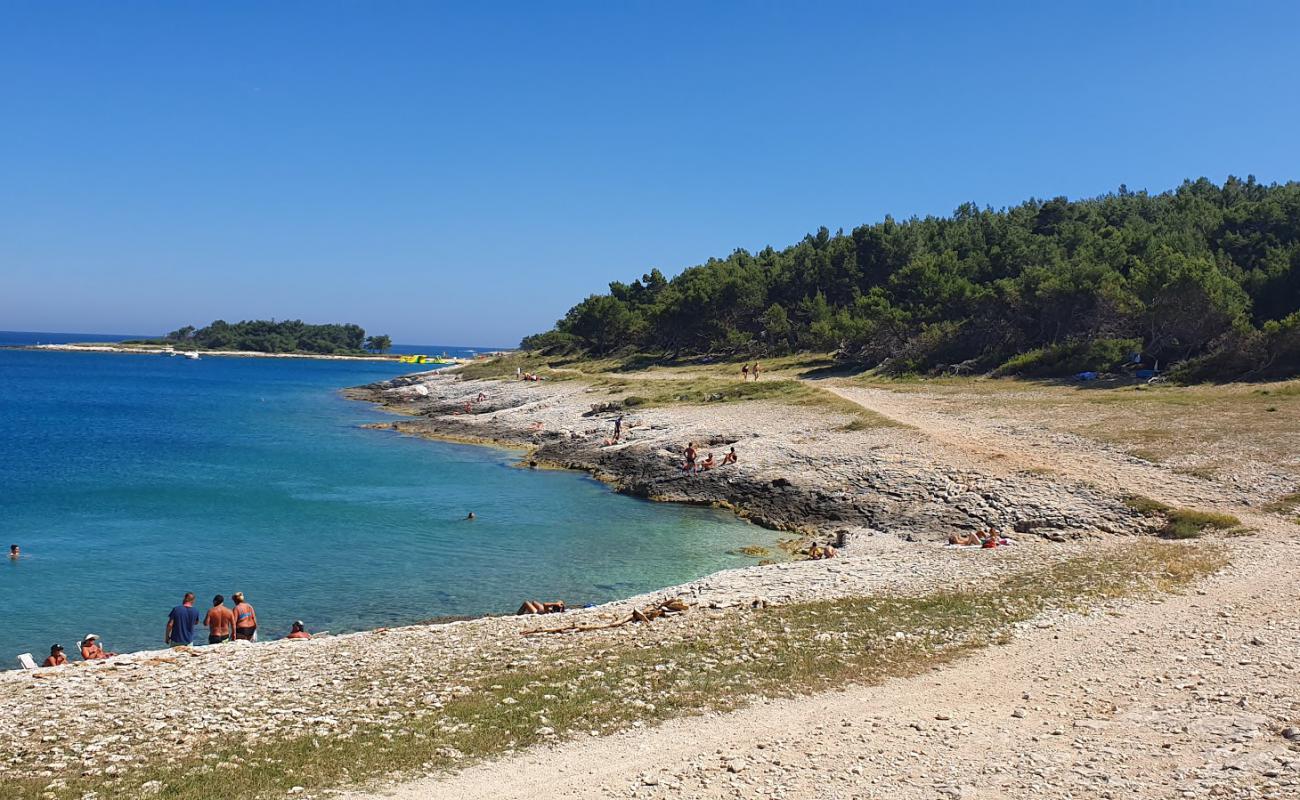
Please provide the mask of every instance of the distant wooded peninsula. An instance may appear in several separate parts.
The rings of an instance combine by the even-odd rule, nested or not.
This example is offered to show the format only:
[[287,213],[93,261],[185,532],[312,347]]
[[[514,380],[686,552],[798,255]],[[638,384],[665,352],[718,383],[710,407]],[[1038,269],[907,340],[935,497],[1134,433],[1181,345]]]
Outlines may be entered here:
[[616,282],[574,306],[550,331],[525,338],[523,347],[553,353],[735,356],[773,356],[802,351],[832,352],[840,361],[887,373],[975,372],[1040,377],[1116,369],[1123,364],[1175,369],[1187,380],[1231,380],[1288,377],[1300,374],[1300,183],[1270,184],[1230,177],[1220,186],[1202,177],[1161,195],[1120,189],[1095,199],[1032,199],[1001,211],[965,203],[950,216],[884,221],[832,234],[826,227],[785,249],[742,250],[688,269],[670,280],[657,269],[630,283]]
[[293,354],[348,355],[386,352],[393,344],[388,335],[367,335],[363,328],[354,324],[309,324],[299,320],[253,320],[230,323],[223,320],[217,320],[204,327],[185,326],[161,338],[128,340],[122,344],[171,346],[181,349],[219,350]]

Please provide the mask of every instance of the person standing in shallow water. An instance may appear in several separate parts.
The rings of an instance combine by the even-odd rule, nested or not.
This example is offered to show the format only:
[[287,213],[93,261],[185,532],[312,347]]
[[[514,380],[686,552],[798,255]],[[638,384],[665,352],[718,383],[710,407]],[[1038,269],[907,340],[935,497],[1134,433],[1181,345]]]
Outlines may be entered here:
[[199,623],[199,615],[197,610],[192,607],[196,596],[191,592],[185,594],[181,605],[174,607],[169,615],[165,635],[165,643],[169,646],[187,646],[192,644],[195,626]]
[[253,640],[257,630],[257,620],[255,611],[251,605],[245,601],[245,595],[241,592],[236,592],[231,597],[235,604],[233,611],[235,619],[235,640]]

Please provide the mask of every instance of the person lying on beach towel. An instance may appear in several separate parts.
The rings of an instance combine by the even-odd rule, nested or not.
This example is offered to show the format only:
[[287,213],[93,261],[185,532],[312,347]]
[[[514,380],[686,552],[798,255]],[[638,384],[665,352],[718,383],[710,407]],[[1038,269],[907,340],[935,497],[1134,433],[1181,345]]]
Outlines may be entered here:
[[534,600],[525,600],[517,612],[517,615],[530,615],[556,613],[562,613],[566,611],[566,607],[563,601],[550,602],[546,603]]
[[986,531],[972,532],[962,532],[951,534],[948,541],[950,546],[980,547],[989,549],[1014,543],[1013,541],[1003,536],[995,529],[990,529]]

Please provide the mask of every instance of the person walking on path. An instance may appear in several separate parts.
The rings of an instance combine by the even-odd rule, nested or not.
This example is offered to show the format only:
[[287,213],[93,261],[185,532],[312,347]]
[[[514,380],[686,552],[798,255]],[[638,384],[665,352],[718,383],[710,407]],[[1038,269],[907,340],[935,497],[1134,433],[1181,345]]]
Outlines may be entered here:
[[747,381],[749,376],[749,367],[748,363],[742,364],[742,381]]
[[761,368],[760,364],[756,361],[753,367],[753,372],[754,380],[758,381],[760,376]]
[[173,608],[169,615],[165,635],[165,643],[169,646],[189,646],[193,643],[194,629],[200,619],[198,611],[192,607],[196,596],[191,592],[187,592],[184,596],[182,604]]
[[219,594],[214,597],[212,606],[205,615],[203,623],[209,630],[208,644],[216,644],[230,641],[234,633],[235,616],[233,611],[224,605],[224,596]]
[[243,592],[237,592],[232,595],[235,606],[233,611],[235,619],[235,640],[254,640],[257,626],[257,620],[255,612],[252,606],[246,602]]

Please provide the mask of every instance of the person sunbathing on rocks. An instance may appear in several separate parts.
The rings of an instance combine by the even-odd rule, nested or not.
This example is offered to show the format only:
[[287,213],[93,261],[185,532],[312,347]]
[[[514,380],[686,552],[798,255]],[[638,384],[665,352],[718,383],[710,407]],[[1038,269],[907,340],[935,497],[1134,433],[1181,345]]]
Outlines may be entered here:
[[700,470],[710,470],[716,466],[713,453],[709,453],[707,457],[700,465]]
[[980,534],[976,532],[958,532],[950,535],[948,541],[949,545],[968,546],[979,546],[983,544],[983,540]]
[[562,613],[566,611],[566,607],[564,601],[549,602],[545,603],[534,600],[525,600],[517,612],[517,615],[529,615],[555,613]]
[[108,659],[118,654],[117,653],[105,652],[100,642],[100,637],[95,634],[88,634],[81,643],[80,648],[82,659],[87,661]]
[[287,635],[286,639],[308,639],[313,638],[311,634],[305,630],[305,624],[301,621],[296,621],[292,623],[291,632]]
[[737,461],[737,455],[734,446],[732,446],[729,451],[724,457],[722,461],[722,465],[735,464]]
[[994,548],[1002,545],[1007,542],[996,529],[990,528],[986,537],[984,537],[981,543],[983,548]]
[[60,666],[68,663],[68,659],[64,653],[64,648],[58,644],[53,644],[50,649],[50,654],[41,666],[46,667]]

